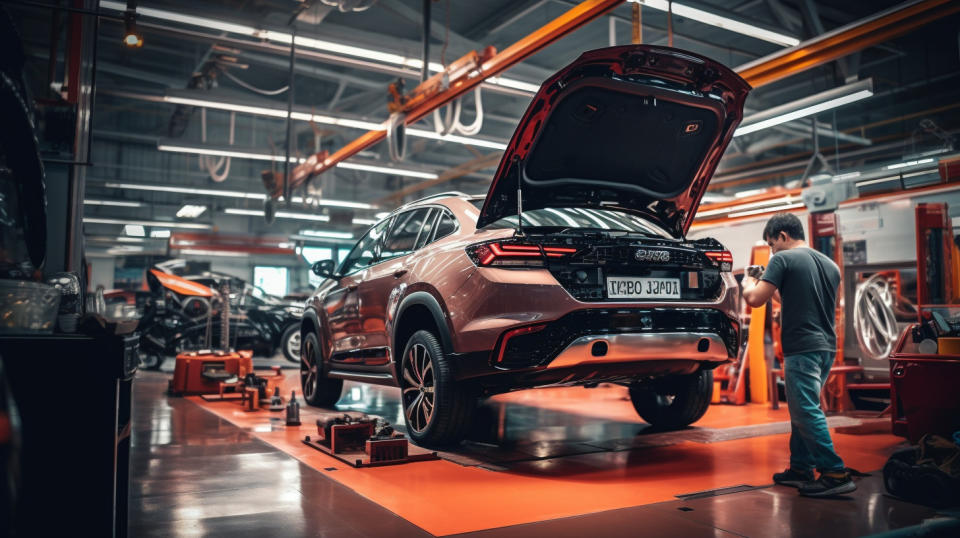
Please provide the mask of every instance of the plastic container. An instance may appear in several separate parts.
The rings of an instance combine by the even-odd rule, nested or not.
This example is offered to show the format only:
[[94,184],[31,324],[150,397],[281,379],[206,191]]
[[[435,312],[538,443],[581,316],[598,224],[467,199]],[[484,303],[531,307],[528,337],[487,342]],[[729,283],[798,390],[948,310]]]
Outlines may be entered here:
[[61,294],[59,290],[51,286],[36,282],[16,280],[0,280],[0,333],[7,334],[21,334],[52,333],[56,323]]

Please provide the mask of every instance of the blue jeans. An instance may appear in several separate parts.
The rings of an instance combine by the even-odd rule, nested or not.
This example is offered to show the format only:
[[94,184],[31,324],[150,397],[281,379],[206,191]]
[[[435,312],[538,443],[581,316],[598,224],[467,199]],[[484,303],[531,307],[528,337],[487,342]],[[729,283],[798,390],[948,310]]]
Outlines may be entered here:
[[784,371],[786,394],[791,421],[790,455],[790,467],[802,471],[816,468],[821,472],[842,471],[845,467],[843,461],[835,452],[828,428],[825,416],[820,406],[820,393],[829,375],[834,358],[834,352],[810,352],[784,356]]

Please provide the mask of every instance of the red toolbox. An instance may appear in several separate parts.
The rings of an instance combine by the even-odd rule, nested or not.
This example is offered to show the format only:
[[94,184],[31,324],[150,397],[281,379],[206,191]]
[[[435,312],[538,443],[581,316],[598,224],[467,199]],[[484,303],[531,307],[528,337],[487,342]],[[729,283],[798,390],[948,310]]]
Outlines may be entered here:
[[241,379],[253,370],[252,351],[242,350],[234,352],[214,351],[196,351],[180,353],[176,358],[174,374],[170,387],[171,392],[177,394],[219,394],[219,383],[233,377]]
[[911,443],[916,443],[925,433],[933,433],[950,438],[953,432],[960,430],[960,354],[922,354],[911,340],[909,329],[902,334],[894,352],[890,355],[891,403],[892,429],[894,434],[908,438]]

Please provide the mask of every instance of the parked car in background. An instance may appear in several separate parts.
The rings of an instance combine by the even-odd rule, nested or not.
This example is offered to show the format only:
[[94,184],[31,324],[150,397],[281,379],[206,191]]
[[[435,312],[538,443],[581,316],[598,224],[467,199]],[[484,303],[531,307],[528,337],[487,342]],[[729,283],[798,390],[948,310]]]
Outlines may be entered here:
[[588,52],[545,82],[525,114],[504,155],[485,199],[456,193],[431,197],[399,208],[371,228],[337,268],[331,260],[315,263],[315,273],[328,278],[307,302],[302,325],[301,382],[305,398],[311,405],[330,406],[338,402],[344,379],[400,386],[407,433],[418,443],[432,445],[455,443],[464,437],[477,397],[546,385],[592,385],[607,381],[627,386],[634,407],[645,421],[663,428],[679,428],[695,422],[706,412],[713,390],[712,369],[736,356],[739,344],[739,288],[731,273],[732,257],[716,239],[687,240],[685,236],[715,168],[740,121],[749,85],[728,67],[695,54],[653,46],[623,46]]

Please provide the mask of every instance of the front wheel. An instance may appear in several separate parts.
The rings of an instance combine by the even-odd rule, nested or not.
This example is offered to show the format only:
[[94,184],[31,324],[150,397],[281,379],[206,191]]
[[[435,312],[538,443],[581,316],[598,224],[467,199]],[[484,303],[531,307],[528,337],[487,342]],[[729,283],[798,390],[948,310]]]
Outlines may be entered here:
[[426,446],[439,446],[457,444],[462,440],[467,430],[474,405],[473,399],[469,391],[454,380],[452,367],[435,335],[428,331],[422,330],[413,334],[407,343],[402,357],[400,385],[402,392],[402,402],[408,434],[415,443]]
[[282,334],[280,340],[280,346],[283,354],[286,359],[291,362],[296,363],[300,361],[301,334],[299,324],[295,323],[290,325]]
[[629,387],[630,398],[636,411],[643,420],[656,427],[669,430],[683,428],[699,420],[707,411],[712,397],[713,389],[713,370],[702,370],[693,374],[678,376],[672,376],[647,384],[634,384]]
[[323,360],[318,338],[314,332],[308,332],[303,336],[300,353],[301,387],[305,401],[310,405],[318,407],[333,407],[339,399],[342,391],[343,379],[328,379],[323,372]]

